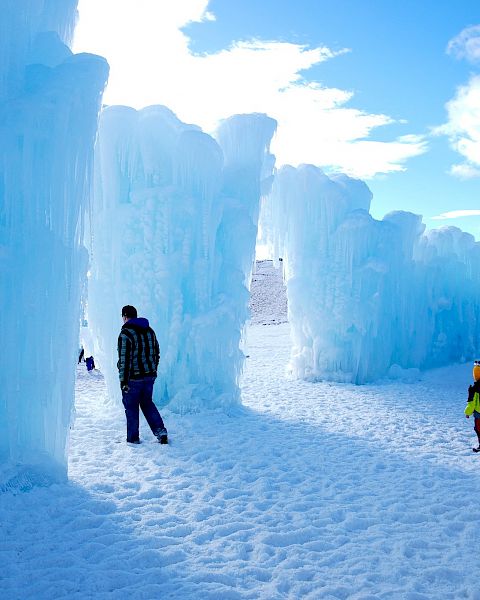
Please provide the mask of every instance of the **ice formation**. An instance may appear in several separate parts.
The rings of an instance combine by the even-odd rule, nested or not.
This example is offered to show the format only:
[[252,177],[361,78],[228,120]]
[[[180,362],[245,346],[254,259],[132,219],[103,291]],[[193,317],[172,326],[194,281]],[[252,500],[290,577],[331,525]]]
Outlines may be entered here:
[[76,18],[76,0],[7,0],[2,3],[0,26],[0,294],[1,298],[0,327],[3,335],[0,350],[0,482],[4,487],[11,473],[22,480],[18,485],[28,485],[29,480],[46,477],[63,478],[67,472],[65,450],[73,403],[81,299],[89,257],[83,246],[83,214],[89,194],[89,177],[92,167],[94,142],[101,96],[108,72],[106,60],[90,55],[72,55],[68,46]]
[[298,168],[283,167],[276,175],[270,196],[264,202],[261,220],[263,241],[268,243],[274,256],[283,258],[288,291],[289,317],[292,327],[293,345],[291,366],[296,377],[314,379],[322,378],[360,383],[374,380],[388,374],[393,378],[413,379],[416,370],[471,358],[480,350],[480,246],[472,236],[454,227],[446,227],[426,232],[420,216],[405,212],[392,212],[379,221],[369,214],[371,192],[363,182],[341,175],[327,177],[318,167],[303,165]]
[[263,114],[237,115],[221,123],[215,140],[195,126],[183,123],[165,106],[152,106],[139,111],[128,107],[114,106],[102,111],[95,165],[95,189],[89,242],[92,260],[89,284],[88,319],[96,340],[95,359],[106,376],[110,397],[119,399],[116,345],[121,323],[121,307],[127,304],[136,305],[140,315],[148,318],[159,338],[161,357],[155,395],[156,403],[181,412],[199,410],[203,407],[233,407],[239,402],[238,378],[244,360],[240,344],[243,327],[248,316],[249,284],[255,251],[260,195],[268,190],[274,162],[268,148],[277,123]]

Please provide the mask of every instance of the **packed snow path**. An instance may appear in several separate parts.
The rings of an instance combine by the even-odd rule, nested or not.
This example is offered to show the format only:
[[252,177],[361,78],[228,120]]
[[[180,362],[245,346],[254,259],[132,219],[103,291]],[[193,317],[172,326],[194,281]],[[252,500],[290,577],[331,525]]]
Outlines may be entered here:
[[124,443],[124,417],[119,407],[103,407],[103,378],[79,368],[76,423],[71,436],[70,484],[0,494],[1,553],[0,588],[2,598],[17,599],[231,599],[359,599],[411,600],[480,599],[478,580],[478,544],[480,457],[470,451],[474,441],[472,424],[463,417],[465,390],[471,374],[469,365],[438,369],[415,384],[389,383],[372,387],[289,381],[283,374],[289,351],[288,324],[251,327],[243,393],[245,408],[236,415],[213,413],[180,417],[163,411],[172,442],[167,448],[155,442],[144,421],[141,425],[142,446],[130,447]]

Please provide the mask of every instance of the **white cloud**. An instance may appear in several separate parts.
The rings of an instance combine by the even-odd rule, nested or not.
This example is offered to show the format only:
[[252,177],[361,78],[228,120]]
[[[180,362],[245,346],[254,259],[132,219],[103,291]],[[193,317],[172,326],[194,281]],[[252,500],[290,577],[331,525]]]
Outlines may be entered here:
[[[448,173],[460,179],[469,179],[480,177],[480,75],[473,75],[467,84],[459,87],[456,91],[454,98],[447,103],[446,107],[448,115],[448,120],[446,124],[436,129],[435,133],[448,135],[451,147],[463,157],[464,163],[452,165]],[[480,62],[480,24],[466,28],[450,41],[447,47],[447,52],[458,58],[464,58],[473,63]]]
[[345,105],[352,100],[353,94],[348,91],[325,87],[307,78],[308,69],[348,51],[342,50],[335,52],[325,47],[311,48],[286,42],[252,40],[234,43],[230,48],[206,55],[193,54],[189,47],[189,39],[181,29],[189,23],[216,19],[208,9],[209,0],[95,0],[79,0],[80,19],[73,50],[95,52],[106,57],[111,67],[110,81],[104,98],[104,102],[126,104],[139,108],[149,104],[164,104],[176,112],[180,119],[201,125],[206,131],[212,132],[219,120],[236,113],[264,112],[277,119],[279,125],[273,148],[278,164],[307,162],[344,171],[359,177],[371,177],[378,173],[403,170],[406,160],[427,150],[425,141],[417,136],[407,136],[388,142],[376,142],[368,139],[374,128],[394,122],[388,115],[368,113]]
[[452,148],[456,151],[465,159],[464,163],[452,166],[450,173],[461,178],[472,178],[480,175],[480,75],[473,75],[467,84],[458,88],[455,97],[447,103],[448,122],[436,130],[436,133],[448,135]]
[[477,25],[468,27],[463,30],[454,38],[450,41],[447,47],[447,53],[451,54],[458,58],[464,58],[473,63],[480,62],[480,25]]
[[464,164],[457,164],[452,166],[449,171],[449,174],[456,177],[460,179],[466,180],[475,178],[480,177],[480,168],[477,168],[470,164],[462,163]]
[[480,216],[480,210],[474,209],[467,209],[463,210],[458,210],[447,212],[430,218],[433,220],[440,220],[455,219],[465,217],[476,216]]

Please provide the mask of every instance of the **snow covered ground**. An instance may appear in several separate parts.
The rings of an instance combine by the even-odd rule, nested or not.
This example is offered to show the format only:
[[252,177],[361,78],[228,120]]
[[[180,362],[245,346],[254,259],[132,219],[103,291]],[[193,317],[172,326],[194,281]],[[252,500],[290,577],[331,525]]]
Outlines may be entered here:
[[256,263],[256,268],[251,280],[250,297],[251,323],[267,325],[278,324],[287,322],[287,302],[286,287],[284,283],[282,273],[283,261],[278,269],[274,268],[272,260],[258,260]]
[[243,385],[244,409],[234,416],[217,413],[182,416],[163,411],[172,444],[160,446],[142,421],[142,446],[126,446],[124,416],[120,407],[104,406],[105,387],[101,375],[78,368],[77,416],[71,439],[69,484],[0,494],[0,597],[12,599],[126,599],[385,599],[411,600],[480,599],[478,580],[478,547],[480,456],[471,452],[474,439],[471,422],[463,417],[465,393],[471,373],[469,364],[430,371],[414,384],[391,383],[363,387],[326,383],[313,384],[289,380],[284,374],[289,352],[289,325],[250,327],[249,354]]

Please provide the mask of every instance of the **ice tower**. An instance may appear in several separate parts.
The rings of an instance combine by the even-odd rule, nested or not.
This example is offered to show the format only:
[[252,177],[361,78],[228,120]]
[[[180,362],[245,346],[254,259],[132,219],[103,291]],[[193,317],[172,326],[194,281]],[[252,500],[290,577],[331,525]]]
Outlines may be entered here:
[[243,355],[239,346],[243,328],[248,315],[249,284],[255,249],[260,197],[267,189],[272,177],[273,161],[268,148],[277,123],[263,114],[238,115],[226,120],[219,128],[216,140],[195,126],[183,123],[165,106],[151,106],[139,111],[128,107],[114,106],[104,110],[100,122],[95,171],[95,186],[90,247],[92,262],[89,284],[89,321],[97,341],[95,357],[106,377],[111,398],[120,398],[116,351],[117,336],[122,324],[121,309],[124,304],[134,304],[141,315],[149,319],[157,334],[161,350],[158,379],[155,388],[155,402],[181,412],[220,406],[229,409],[240,401],[237,380],[243,364]]
[[73,55],[68,47],[76,18],[76,0],[7,0],[2,3],[0,30],[0,292],[1,299],[0,324],[2,335],[0,353],[0,487],[23,487],[46,480],[66,477],[66,444],[73,403],[80,302],[89,257],[83,246],[83,216],[88,198],[98,113],[108,70],[105,60],[92,55]]

